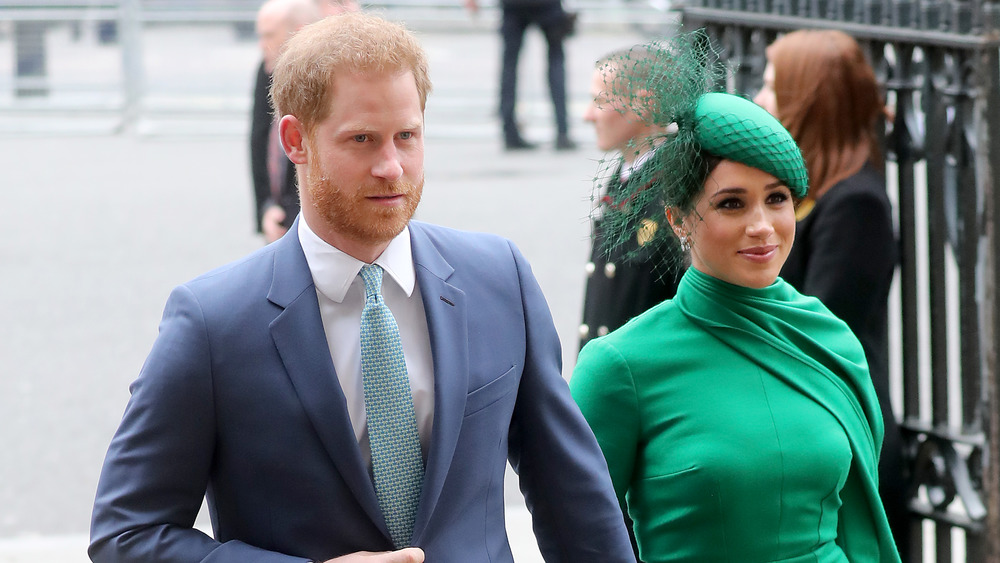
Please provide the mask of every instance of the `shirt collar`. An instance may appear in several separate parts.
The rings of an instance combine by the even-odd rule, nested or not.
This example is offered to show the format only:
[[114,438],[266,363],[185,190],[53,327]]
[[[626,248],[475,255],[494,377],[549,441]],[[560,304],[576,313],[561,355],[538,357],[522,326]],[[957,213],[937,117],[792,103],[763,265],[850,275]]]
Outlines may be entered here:
[[620,182],[623,183],[627,182],[632,173],[641,168],[650,157],[655,153],[655,149],[650,149],[638,157],[630,164],[623,166],[619,174]]
[[[298,224],[298,236],[315,285],[318,291],[334,302],[341,303],[365,263],[345,253],[321,239],[307,224],[304,217],[300,216]],[[409,230],[406,226],[401,233],[392,239],[387,247],[375,261],[396,283],[409,298],[415,287],[415,270],[413,262]]]

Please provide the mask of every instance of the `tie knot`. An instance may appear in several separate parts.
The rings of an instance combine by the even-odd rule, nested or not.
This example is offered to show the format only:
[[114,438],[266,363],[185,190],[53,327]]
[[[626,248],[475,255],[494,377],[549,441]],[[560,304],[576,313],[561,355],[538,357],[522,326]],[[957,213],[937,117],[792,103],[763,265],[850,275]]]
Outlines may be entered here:
[[377,298],[381,296],[381,287],[383,271],[381,267],[375,264],[367,264],[361,267],[359,275],[362,277],[365,287],[366,298]]

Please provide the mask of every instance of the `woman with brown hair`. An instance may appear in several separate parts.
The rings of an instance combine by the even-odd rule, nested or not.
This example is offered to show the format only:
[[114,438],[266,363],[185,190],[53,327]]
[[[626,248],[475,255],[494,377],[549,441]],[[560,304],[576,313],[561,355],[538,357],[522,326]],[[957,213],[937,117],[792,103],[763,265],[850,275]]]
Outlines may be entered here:
[[804,294],[816,296],[851,328],[863,346],[885,423],[885,436],[879,468],[880,492],[898,547],[905,562],[910,525],[906,505],[907,485],[903,474],[901,440],[889,399],[887,315],[888,297],[897,257],[890,202],[886,193],[877,127],[886,112],[878,81],[859,44],[850,36],[837,30],[799,30],[780,37],[767,48],[763,87],[754,100],[780,120],[801,148],[810,179],[810,195],[798,206],[796,242],[781,272],[781,277]]

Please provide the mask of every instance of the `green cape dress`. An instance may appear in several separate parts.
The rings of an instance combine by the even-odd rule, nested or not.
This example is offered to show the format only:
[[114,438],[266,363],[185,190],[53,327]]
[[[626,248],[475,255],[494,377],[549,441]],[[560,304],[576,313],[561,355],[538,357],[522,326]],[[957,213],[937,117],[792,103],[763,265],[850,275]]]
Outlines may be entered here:
[[878,495],[877,468],[883,425],[862,349],[852,332],[815,298],[803,296],[781,279],[763,290],[734,286],[689,267],[681,281],[676,298],[659,305],[605,337],[592,341],[582,350],[570,382],[571,390],[603,449],[619,499],[634,521],[642,561],[830,563],[899,561]]

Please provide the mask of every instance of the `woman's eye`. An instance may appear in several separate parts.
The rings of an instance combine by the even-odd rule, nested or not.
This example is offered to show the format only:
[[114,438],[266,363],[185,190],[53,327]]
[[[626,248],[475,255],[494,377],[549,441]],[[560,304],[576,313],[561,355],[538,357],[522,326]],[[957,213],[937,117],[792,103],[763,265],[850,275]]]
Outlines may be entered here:
[[790,199],[790,194],[783,192],[776,192],[768,195],[768,203],[782,203]]
[[718,209],[726,210],[737,209],[742,207],[742,201],[737,198],[727,198],[717,202],[716,207]]

